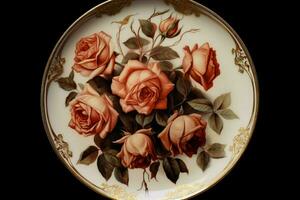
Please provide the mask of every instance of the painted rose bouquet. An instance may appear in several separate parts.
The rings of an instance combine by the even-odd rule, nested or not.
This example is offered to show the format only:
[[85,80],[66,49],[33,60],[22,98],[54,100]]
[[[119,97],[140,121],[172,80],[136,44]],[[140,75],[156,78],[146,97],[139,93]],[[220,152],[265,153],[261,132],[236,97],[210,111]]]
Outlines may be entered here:
[[[78,163],[88,165],[96,161],[100,173],[107,180],[111,178],[112,172],[120,183],[128,184],[129,180],[128,169],[140,168],[144,170],[141,188],[148,190],[145,174],[149,176],[147,170],[151,172],[151,179],[155,178],[161,163],[166,176],[174,183],[178,180],[180,173],[188,173],[188,168],[184,162],[175,156],[184,154],[190,157],[197,153],[197,164],[204,171],[208,165],[210,158],[221,158],[225,156],[224,145],[216,143],[206,145],[206,135],[207,123],[216,133],[221,134],[223,126],[222,118],[227,119],[238,118],[230,108],[230,93],[221,95],[213,101],[209,100],[202,90],[206,91],[213,87],[213,82],[220,74],[220,68],[215,50],[207,43],[201,45],[195,44],[192,49],[188,46],[183,47],[184,55],[181,66],[175,66],[169,61],[179,58],[178,53],[172,48],[180,43],[185,34],[197,32],[197,29],[192,29],[182,32],[180,25],[180,19],[172,14],[162,20],[158,25],[151,20],[158,16],[165,15],[169,10],[158,12],[154,10],[153,14],[147,19],[139,19],[138,27],[134,29],[134,21],[129,25],[132,15],[127,16],[123,20],[114,22],[119,26],[116,36],[116,41],[119,52],[114,51],[111,44],[112,40],[111,36],[102,31],[80,39],[76,45],[73,69],[68,77],[61,77],[56,80],[60,87],[70,92],[66,99],[65,105],[70,107],[71,119],[68,126],[83,136],[93,136],[95,144],[90,146],[81,154]],[[121,32],[125,28],[129,28],[133,36],[122,43],[128,48],[123,50],[120,39]],[[74,79],[74,71],[81,75],[89,78],[86,84],[76,83]],[[165,40],[176,40],[173,44],[167,46],[163,44]],[[122,59],[120,64],[117,59]]]

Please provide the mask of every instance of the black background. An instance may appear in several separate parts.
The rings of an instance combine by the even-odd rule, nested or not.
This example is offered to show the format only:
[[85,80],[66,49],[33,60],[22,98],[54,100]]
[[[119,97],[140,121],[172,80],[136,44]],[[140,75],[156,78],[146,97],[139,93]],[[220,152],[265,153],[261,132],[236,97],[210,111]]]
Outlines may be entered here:
[[[7,32],[12,34],[6,38],[7,42],[16,41],[22,51],[11,55],[17,69],[16,76],[22,78],[13,83],[21,90],[17,93],[23,97],[22,104],[17,101],[17,111],[23,110],[20,117],[12,116],[12,123],[13,131],[9,131],[18,143],[12,156],[8,155],[16,164],[5,164],[12,171],[15,178],[9,178],[7,188],[18,188],[17,192],[10,192],[11,196],[20,195],[24,197],[51,198],[72,198],[99,199],[100,196],[83,185],[66,169],[56,156],[49,143],[43,127],[40,111],[40,88],[44,67],[53,48],[59,38],[74,20],[101,1],[91,0],[89,1],[46,1],[18,3],[17,9],[12,12],[16,19],[12,17],[5,30],[16,30]],[[217,185],[196,198],[203,199],[216,199],[221,197],[225,199],[246,198],[255,198],[262,194],[269,196],[275,192],[280,193],[287,184],[280,179],[284,177],[285,153],[282,149],[281,141],[285,139],[279,133],[283,133],[282,122],[278,117],[281,110],[277,105],[280,94],[283,90],[287,93],[287,83],[282,84],[281,67],[288,69],[289,65],[285,62],[289,58],[284,56],[287,49],[284,42],[278,43],[279,32],[289,25],[284,23],[279,17],[287,4],[269,3],[263,1],[203,0],[199,2],[213,10],[226,20],[238,33],[248,48],[255,64],[260,86],[260,108],[256,128],[251,141],[245,153],[231,172]],[[15,128],[21,128],[18,132]],[[288,85],[293,85],[290,81]]]

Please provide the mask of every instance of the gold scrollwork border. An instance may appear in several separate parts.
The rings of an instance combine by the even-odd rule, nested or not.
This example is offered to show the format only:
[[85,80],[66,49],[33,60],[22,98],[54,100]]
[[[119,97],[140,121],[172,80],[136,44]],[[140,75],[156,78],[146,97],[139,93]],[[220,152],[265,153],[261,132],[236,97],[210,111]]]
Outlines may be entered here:
[[[250,120],[246,128],[239,129],[239,133],[234,137],[233,142],[234,143],[229,147],[233,154],[231,161],[229,163],[220,174],[213,179],[209,184],[192,184],[176,187],[175,190],[166,194],[166,199],[190,198],[203,192],[216,184],[231,170],[245,150],[252,135],[257,117],[259,97],[258,84],[254,64],[246,47],[236,32],[218,15],[206,7],[198,3],[191,0],[162,0],[166,3],[173,6],[176,11],[186,15],[193,15],[198,16],[204,14],[216,21],[227,30],[235,42],[236,46],[232,51],[235,65],[238,66],[239,72],[243,72],[246,71],[251,81],[253,89],[253,108]],[[96,6],[77,19],[65,32],[59,40],[53,50],[46,65],[43,78],[41,90],[41,107],[43,123],[50,142],[58,157],[74,176],[88,187],[98,193],[104,196],[115,199],[127,199],[131,200],[137,198],[132,194],[128,193],[125,189],[115,185],[102,184],[99,186],[92,183],[80,174],[73,165],[70,159],[72,156],[68,143],[64,140],[61,134],[56,135],[51,127],[47,111],[47,90],[50,82],[56,78],[57,74],[52,72],[55,71],[61,74],[60,68],[64,61],[60,56],[60,51],[68,37],[83,23],[93,17],[100,17],[103,15],[113,15],[118,13],[125,7],[130,6],[134,0],[109,0]]]

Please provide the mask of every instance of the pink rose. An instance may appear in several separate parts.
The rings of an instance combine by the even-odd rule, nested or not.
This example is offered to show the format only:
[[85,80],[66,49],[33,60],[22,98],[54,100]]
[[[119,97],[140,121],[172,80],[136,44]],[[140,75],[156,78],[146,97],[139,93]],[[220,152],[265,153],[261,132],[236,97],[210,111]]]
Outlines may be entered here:
[[171,17],[173,16],[171,14],[168,18],[160,22],[159,29],[160,31],[165,37],[170,38],[176,37],[181,31],[181,29],[178,29],[178,25],[180,20],[175,17]]
[[120,75],[113,78],[111,88],[113,94],[117,95],[121,98],[120,101],[121,106],[124,112],[129,112],[135,110],[140,113],[146,115],[151,113],[153,109],[167,109],[167,96],[172,90],[174,86],[167,77],[161,70],[157,63],[151,63],[147,65],[135,60],[130,60],[125,66],[123,70]]
[[117,122],[118,118],[118,113],[114,110],[113,105],[110,99],[105,95],[100,95],[87,83],[84,90],[79,94],[70,102],[71,114],[71,119],[69,123],[69,126],[74,129],[80,134],[87,136],[97,134],[102,138],[105,138],[108,132],[111,132],[114,128]]
[[173,156],[184,153],[191,158],[192,155],[197,153],[198,147],[205,145],[206,139],[206,135],[205,131],[207,122],[202,119],[201,115],[197,114],[183,115],[178,116],[178,112],[176,112],[168,119],[168,123],[166,127],[158,136],[166,149],[171,152]]
[[191,51],[189,47],[188,46],[184,47],[184,51],[185,55],[183,59],[183,67],[184,73],[189,75],[197,82],[201,84],[206,91],[212,87],[213,85],[213,81],[220,73],[219,65],[216,58],[216,51],[211,48],[210,49],[209,43],[206,43],[201,46],[199,48],[197,43]]
[[154,146],[151,139],[149,135],[151,134],[151,129],[141,129],[131,135],[129,134],[130,133],[114,143],[123,143],[122,149],[121,150],[117,155],[121,160],[122,164],[124,167],[133,168],[147,168],[150,164],[152,159],[156,161],[157,157],[154,150]]
[[116,55],[112,50],[110,45],[111,37],[103,32],[98,32],[100,33],[95,33],[87,37],[81,38],[79,42],[76,45],[75,55],[73,69],[77,72],[81,73],[84,76],[89,76],[92,78],[99,75],[105,76],[107,75],[111,75],[113,71],[115,63],[115,59]]

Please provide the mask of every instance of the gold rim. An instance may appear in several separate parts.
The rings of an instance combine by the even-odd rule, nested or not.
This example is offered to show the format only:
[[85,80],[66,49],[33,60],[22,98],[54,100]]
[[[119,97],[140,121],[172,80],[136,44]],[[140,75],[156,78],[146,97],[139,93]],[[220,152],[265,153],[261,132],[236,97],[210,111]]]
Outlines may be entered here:
[[[250,67],[247,73],[252,83],[253,95],[253,108],[251,117],[249,122],[246,128],[250,129],[249,130],[249,136],[244,146],[241,150],[229,163],[219,175],[214,178],[210,183],[205,185],[195,192],[185,196],[184,198],[187,199],[191,198],[207,190],[215,185],[225,177],[233,168],[239,160],[242,155],[247,147],[252,136],[255,126],[257,118],[259,103],[259,92],[258,81],[253,61],[247,48],[239,36],[229,24],[213,11],[206,7],[192,0],[187,0],[183,2],[198,7],[199,11],[209,17],[218,22],[222,27],[226,29],[236,43],[237,48],[241,48],[244,52],[247,58]],[[110,198],[114,198],[103,190],[89,181],[78,172],[74,167],[71,162],[67,162],[58,151],[55,144],[53,140],[53,131],[50,124],[47,111],[47,90],[50,82],[47,82],[47,75],[50,67],[53,60],[59,53],[65,42],[68,38],[80,25],[96,15],[97,10],[103,6],[115,1],[116,0],[109,0],[94,7],[88,11],[80,17],[73,23],[70,26],[64,33],[56,44],[49,58],[45,68],[42,81],[41,92],[41,110],[43,123],[49,140],[53,149],[60,160],[77,179],[89,188],[98,193],[104,196]],[[170,4],[177,1],[164,0]],[[123,0],[123,2],[131,2],[134,0]]]

